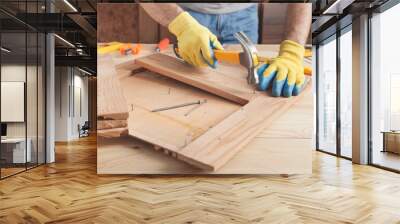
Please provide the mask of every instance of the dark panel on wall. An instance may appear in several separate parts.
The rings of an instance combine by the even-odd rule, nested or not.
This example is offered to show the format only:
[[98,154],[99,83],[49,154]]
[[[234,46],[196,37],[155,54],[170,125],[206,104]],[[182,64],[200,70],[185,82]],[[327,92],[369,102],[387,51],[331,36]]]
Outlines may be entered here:
[[140,42],[145,43],[155,43],[157,42],[159,38],[159,34],[158,27],[159,27],[158,23],[153,20],[145,11],[142,7],[139,7],[139,38]]
[[137,42],[138,40],[139,27],[138,22],[138,4],[126,3],[120,3],[116,4],[110,3],[98,3],[97,6],[98,13],[97,16],[98,21],[97,30],[97,34],[98,42],[109,42],[113,41],[126,42]]

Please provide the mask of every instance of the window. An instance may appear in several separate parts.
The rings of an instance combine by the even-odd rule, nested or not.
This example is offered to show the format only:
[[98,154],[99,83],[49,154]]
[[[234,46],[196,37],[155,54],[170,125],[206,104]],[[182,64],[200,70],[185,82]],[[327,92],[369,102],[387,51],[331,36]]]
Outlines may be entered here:
[[352,158],[352,37],[351,26],[343,31],[344,32],[340,37],[340,123],[340,140],[341,145],[340,148],[341,156]]
[[393,27],[397,27],[400,20],[400,6],[399,4],[381,13],[373,15],[371,19],[371,41],[371,64],[372,68],[371,73],[371,86],[370,111],[372,151],[370,155],[370,159],[373,164],[397,170],[400,170],[400,103],[399,97],[400,93],[400,74],[399,59],[400,45],[397,43],[400,38],[400,33]]
[[336,75],[336,38],[331,38],[333,39],[318,46],[318,84],[317,88],[318,94],[318,138],[318,149],[324,151],[331,153],[336,153]]

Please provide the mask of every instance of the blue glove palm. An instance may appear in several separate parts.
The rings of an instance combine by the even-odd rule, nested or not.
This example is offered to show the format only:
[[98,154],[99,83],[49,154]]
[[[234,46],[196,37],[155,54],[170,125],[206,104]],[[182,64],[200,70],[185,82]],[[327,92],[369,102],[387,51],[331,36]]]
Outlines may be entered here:
[[269,64],[264,64],[260,65],[257,71],[259,78],[259,90],[266,91],[272,83],[272,96],[280,96],[289,97],[293,95],[295,96],[299,94],[302,90],[305,85],[305,81],[303,61],[304,55],[304,47],[292,41],[286,40],[281,43],[279,56],[270,61]]

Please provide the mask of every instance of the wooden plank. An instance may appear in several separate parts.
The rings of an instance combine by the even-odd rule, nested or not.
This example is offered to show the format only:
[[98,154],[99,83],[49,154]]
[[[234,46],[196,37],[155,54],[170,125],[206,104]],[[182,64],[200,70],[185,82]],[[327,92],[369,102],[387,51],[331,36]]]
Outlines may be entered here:
[[[240,108],[240,105],[226,100],[217,96],[165,77],[147,71],[133,76],[125,76],[121,78],[121,84],[130,109],[130,116],[128,123],[130,135],[145,141],[164,148],[169,148],[176,150],[183,147],[205,132],[211,127],[216,125],[226,117],[233,113]],[[193,109],[194,106],[191,106],[158,112],[150,112],[154,109],[182,103],[192,102],[205,99],[207,102],[198,107],[186,116],[187,112]]]
[[119,80],[116,76],[116,71],[112,62],[112,58],[106,56],[102,57],[98,56],[98,75],[97,82],[98,80],[97,91],[97,98],[98,102],[97,109],[97,113],[98,117],[102,117],[113,118],[119,120],[123,119],[128,117],[128,109],[125,98],[123,94]]
[[[240,150],[266,127],[292,106],[295,102],[301,99],[302,95],[290,98],[276,98],[263,95],[259,96],[230,116],[185,147],[177,152],[178,158],[203,169],[214,171],[220,168]],[[311,91],[310,86],[304,91]]]
[[114,138],[123,136],[127,136],[128,134],[128,128],[115,128],[111,129],[97,130],[98,137],[99,136],[109,138]]
[[295,139],[267,138],[259,137],[255,138],[231,159],[226,165],[215,171],[206,170],[202,170],[153,149],[152,145],[141,141],[132,137],[122,137],[124,138],[98,140],[98,151],[97,156],[98,160],[97,169],[97,174],[210,174],[214,175],[219,174],[311,174],[312,155],[311,153],[312,145],[312,139]]
[[149,70],[163,75],[179,81],[201,89],[242,105],[248,103],[255,95],[254,87],[246,84],[245,77],[232,78],[232,76],[228,75],[220,70],[214,70],[210,68],[196,69],[190,65],[187,64],[176,58],[162,54],[154,54],[149,56],[137,59],[136,59],[135,63]]
[[[181,147],[176,144],[169,144],[165,143],[172,138],[162,139],[158,137],[151,137],[151,134],[145,134],[140,130],[133,129],[131,135],[135,136],[171,151],[177,158],[202,169],[214,171],[220,168],[240,150],[246,144],[276,118],[284,112],[295,102],[301,98],[301,96],[290,98],[278,98],[267,96],[266,94],[255,91],[251,92],[252,87],[244,88],[245,84],[245,80],[224,76],[225,73],[218,73],[214,70],[207,69],[206,72],[202,72],[172,57],[160,54],[156,54],[143,58],[137,59],[136,63],[150,70],[166,76],[199,88],[225,98],[245,105],[236,112],[227,117],[215,126],[201,133],[201,135],[191,137],[189,143],[185,141]],[[157,116],[147,113],[147,117],[143,119],[147,125],[149,121],[156,121]],[[175,134],[184,129],[177,127],[170,129],[163,127],[159,132],[166,130]],[[152,127],[172,122],[159,120],[152,125]],[[181,139],[176,136],[171,139]],[[229,82],[229,86],[223,85]]]
[[[264,93],[253,91],[254,87],[246,84],[246,71],[239,66],[226,66],[222,64],[217,70],[206,69],[198,70],[173,57],[158,54],[136,59],[136,64],[143,67],[140,61],[145,61],[146,69],[159,73],[162,76],[149,80],[151,84],[143,82],[144,75],[139,73],[132,76],[126,75],[121,76],[125,96],[129,99],[128,105],[134,106],[129,119],[129,134],[155,145],[171,157],[177,158],[204,170],[203,172],[214,173],[216,169],[222,169],[227,161],[234,158],[237,153],[256,135],[264,130],[262,125],[267,125],[272,121],[250,118],[249,113],[258,114],[262,111],[270,110],[275,111],[270,117],[271,120],[282,115],[282,111],[286,111],[295,100],[303,97],[294,97],[290,99],[269,97]],[[163,80],[163,76],[177,80],[182,85],[187,84],[212,93],[234,102],[230,96],[241,97],[241,105],[245,105],[245,112],[235,112],[218,120],[203,128],[190,124],[197,120],[186,120],[182,119],[185,109],[180,109],[151,114],[150,109],[177,104],[182,97],[192,96],[191,91],[199,90],[182,86],[176,86],[170,95],[169,87],[157,80]],[[219,138],[208,134],[215,129]],[[225,142],[229,145],[231,141],[236,142],[227,147],[219,142]],[[127,80],[135,80],[129,86]],[[186,88],[186,92],[176,91]],[[188,142],[186,139],[188,132],[190,134]],[[243,127],[250,130],[244,130],[236,127]],[[155,56],[156,60],[147,60]],[[207,158],[207,152],[212,156]],[[256,104],[251,104],[254,99]],[[281,102],[275,104],[275,100]],[[228,82],[229,86],[223,85]],[[154,127],[161,127],[154,130]],[[162,139],[159,134],[163,135]]]
[[97,122],[97,126],[98,130],[107,129],[118,128],[127,127],[127,120],[98,120]]
[[213,175],[220,174],[307,174],[311,173],[312,147],[312,133],[302,134],[303,130],[308,130],[313,128],[313,108],[312,93],[308,92],[304,97],[297,102],[284,114],[269,125],[222,167],[216,171],[208,171],[199,169],[177,159],[154,150],[152,144],[149,144],[132,137],[127,137],[116,139],[102,139],[98,140],[98,151],[97,156],[98,160],[97,169],[98,174],[209,174]]

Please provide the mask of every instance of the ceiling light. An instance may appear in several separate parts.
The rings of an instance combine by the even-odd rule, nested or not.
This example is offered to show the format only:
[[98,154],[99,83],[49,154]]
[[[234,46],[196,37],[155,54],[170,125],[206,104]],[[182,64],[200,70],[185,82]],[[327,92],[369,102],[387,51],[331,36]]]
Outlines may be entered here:
[[12,51],[4,47],[1,47],[1,49],[0,47],[1,51],[3,51],[7,53],[10,53]]
[[78,71],[79,70],[84,73],[90,76],[94,75],[93,74],[85,70],[78,67]]
[[66,44],[73,48],[75,48],[75,45],[65,39],[60,36],[56,34],[53,35],[58,38],[58,39],[62,41]]
[[337,0],[331,4],[327,9],[326,8],[322,14],[326,15],[327,14],[342,14],[344,9],[354,2],[354,0]]
[[74,12],[78,12],[78,10],[67,0],[63,0],[65,4],[67,4]]

